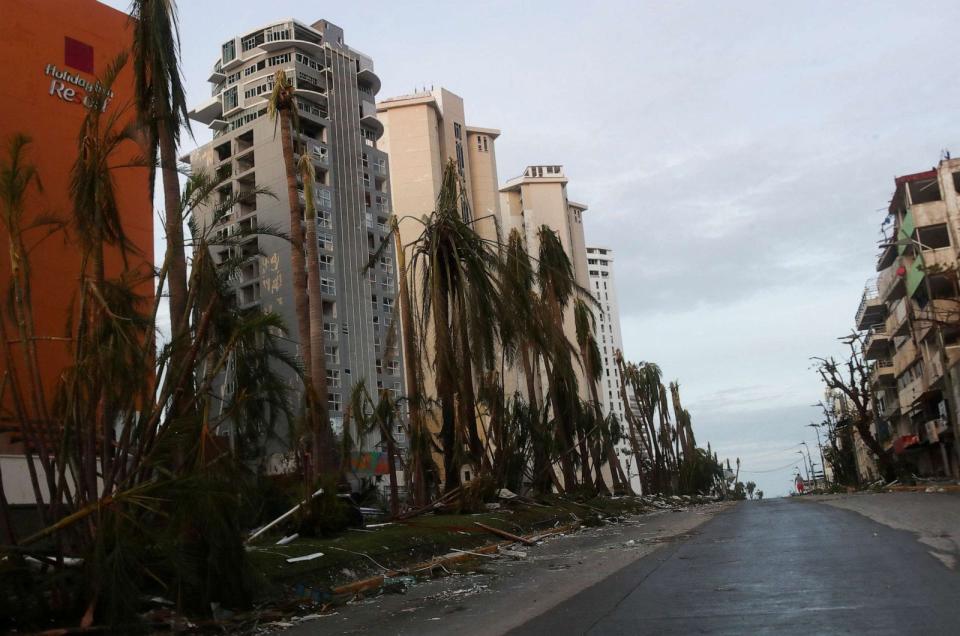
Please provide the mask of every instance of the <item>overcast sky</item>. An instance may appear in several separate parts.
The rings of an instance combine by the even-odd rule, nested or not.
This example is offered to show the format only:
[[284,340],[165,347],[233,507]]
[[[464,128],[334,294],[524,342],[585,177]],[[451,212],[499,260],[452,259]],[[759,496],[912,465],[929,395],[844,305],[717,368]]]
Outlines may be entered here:
[[[180,0],[185,83],[191,105],[210,96],[206,78],[224,40],[272,21],[292,16],[308,24],[322,17],[344,28],[347,44],[372,56],[383,85],[379,98],[442,85],[464,97],[468,124],[502,129],[497,148],[501,183],[531,164],[564,164],[571,198],[589,205],[585,218],[587,243],[613,248],[626,357],[659,362],[667,379],[678,379],[699,440],[743,461],[742,480],[753,479],[769,495],[786,493],[799,458],[798,441],[816,441],[810,428],[822,390],[810,367],[809,356],[838,352],[837,337],[849,332],[865,280],[872,275],[878,229],[896,177],[935,166],[943,148],[960,149],[956,123],[960,88],[953,59],[960,6],[957,2],[656,2],[307,2],[288,0]],[[210,139],[206,129],[196,126],[198,144]],[[127,9],[126,0],[110,0],[109,4]]]

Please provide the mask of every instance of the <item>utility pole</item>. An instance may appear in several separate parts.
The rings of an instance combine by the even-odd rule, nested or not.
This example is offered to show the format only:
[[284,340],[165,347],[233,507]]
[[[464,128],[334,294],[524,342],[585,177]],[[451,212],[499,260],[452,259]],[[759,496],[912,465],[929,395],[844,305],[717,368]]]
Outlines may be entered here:
[[807,459],[802,451],[798,450],[797,453],[801,455],[803,471],[806,476],[805,480],[810,482],[810,474],[808,468]]
[[802,440],[801,444],[806,448],[807,454],[807,459],[809,463],[810,467],[810,473],[814,483],[814,487],[818,486],[817,485],[816,474],[815,475],[814,465],[812,460],[812,456],[806,442]]
[[819,434],[819,430],[820,424],[811,423],[807,426],[814,428],[816,434],[818,447],[821,459],[821,467],[823,472],[824,480],[824,485],[827,486],[828,484],[825,471],[825,458],[821,441]]

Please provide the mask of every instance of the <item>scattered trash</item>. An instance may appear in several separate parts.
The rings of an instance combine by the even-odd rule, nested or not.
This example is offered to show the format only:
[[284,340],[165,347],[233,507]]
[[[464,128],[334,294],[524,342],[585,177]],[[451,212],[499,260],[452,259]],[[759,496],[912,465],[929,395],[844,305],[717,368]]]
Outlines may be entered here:
[[502,506],[498,503],[486,503],[484,507],[488,510],[499,510]]
[[312,560],[321,557],[325,554],[321,552],[314,553],[297,557],[293,557],[286,559],[286,563],[292,563]]
[[518,551],[505,548],[499,548],[499,554],[511,557],[515,559],[526,559],[528,555],[526,552]]
[[636,545],[636,541],[632,539],[626,541],[624,545],[628,547],[631,547]]
[[415,578],[411,576],[402,576],[394,577],[384,576],[382,589],[386,593],[405,593],[407,588],[412,586],[415,582]]
[[290,543],[299,537],[299,533],[294,533],[294,534],[284,537],[277,541],[275,545],[286,545]]
[[498,497],[502,499],[506,499],[508,500],[513,499],[519,496],[508,489],[502,487],[498,492]]

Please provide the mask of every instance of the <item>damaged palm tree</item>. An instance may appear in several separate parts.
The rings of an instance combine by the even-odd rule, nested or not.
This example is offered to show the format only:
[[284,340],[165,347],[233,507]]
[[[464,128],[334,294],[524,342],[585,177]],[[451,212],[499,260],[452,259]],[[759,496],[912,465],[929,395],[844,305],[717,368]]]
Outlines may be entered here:
[[485,464],[477,420],[474,368],[478,372],[492,364],[497,325],[496,314],[499,302],[499,292],[496,277],[496,253],[463,218],[466,202],[455,166],[451,160],[445,168],[436,208],[429,216],[418,220],[422,225],[420,235],[406,248],[412,251],[410,273],[420,286],[418,327],[420,351],[426,351],[427,332],[432,333],[432,362],[440,411],[440,440],[444,461],[444,484],[447,492],[460,486],[461,467],[467,463],[481,470]]
[[[9,282],[12,302],[0,309],[0,352],[5,364],[5,403],[13,406],[9,416],[22,435],[24,456],[31,478],[43,529],[22,537],[7,528],[7,539],[16,549],[5,556],[15,568],[30,553],[48,561],[56,574],[43,580],[49,615],[79,617],[85,627],[97,620],[126,621],[137,612],[143,592],[161,589],[183,608],[201,609],[216,601],[235,606],[247,603],[249,591],[236,497],[248,473],[221,434],[222,427],[233,426],[236,440],[254,437],[236,427],[268,424],[256,413],[278,413],[285,407],[286,391],[270,369],[282,356],[278,338],[284,328],[276,316],[234,308],[228,278],[236,272],[240,259],[216,262],[212,251],[238,250],[244,233],[222,239],[192,221],[194,258],[187,287],[184,333],[158,350],[154,346],[160,295],[153,296],[153,270],[112,272],[105,265],[104,250],[134,256],[136,248],[128,243],[110,172],[130,164],[140,150],[122,124],[122,108],[109,116],[93,106],[84,122],[71,186],[74,203],[71,220],[54,229],[66,233],[82,247],[75,303],[62,317],[65,336],[37,332],[28,247],[52,228],[29,203],[42,200],[38,176],[30,161],[30,142],[23,137],[12,138],[0,163],[0,215],[14,272]],[[40,381],[38,342],[58,343],[69,350],[70,362],[51,387]],[[178,218],[191,217],[196,206],[206,204],[217,183],[195,174],[178,200]],[[223,399],[215,397],[214,384],[222,372],[237,389]],[[214,224],[237,202],[228,199],[215,207]],[[88,586],[70,586],[72,568],[79,567]],[[4,589],[4,602],[15,603],[21,590]],[[108,87],[122,59],[100,83]],[[156,273],[162,291],[168,269]],[[0,497],[5,518],[9,512],[5,497]]]

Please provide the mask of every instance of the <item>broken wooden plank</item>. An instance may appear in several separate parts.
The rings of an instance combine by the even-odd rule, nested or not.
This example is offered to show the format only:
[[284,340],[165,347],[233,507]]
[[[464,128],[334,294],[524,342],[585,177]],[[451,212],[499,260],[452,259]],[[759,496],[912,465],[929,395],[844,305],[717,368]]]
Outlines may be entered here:
[[479,527],[491,533],[506,539],[522,543],[525,545],[530,546],[535,545],[535,542],[531,540],[485,524],[478,522],[473,522]]

